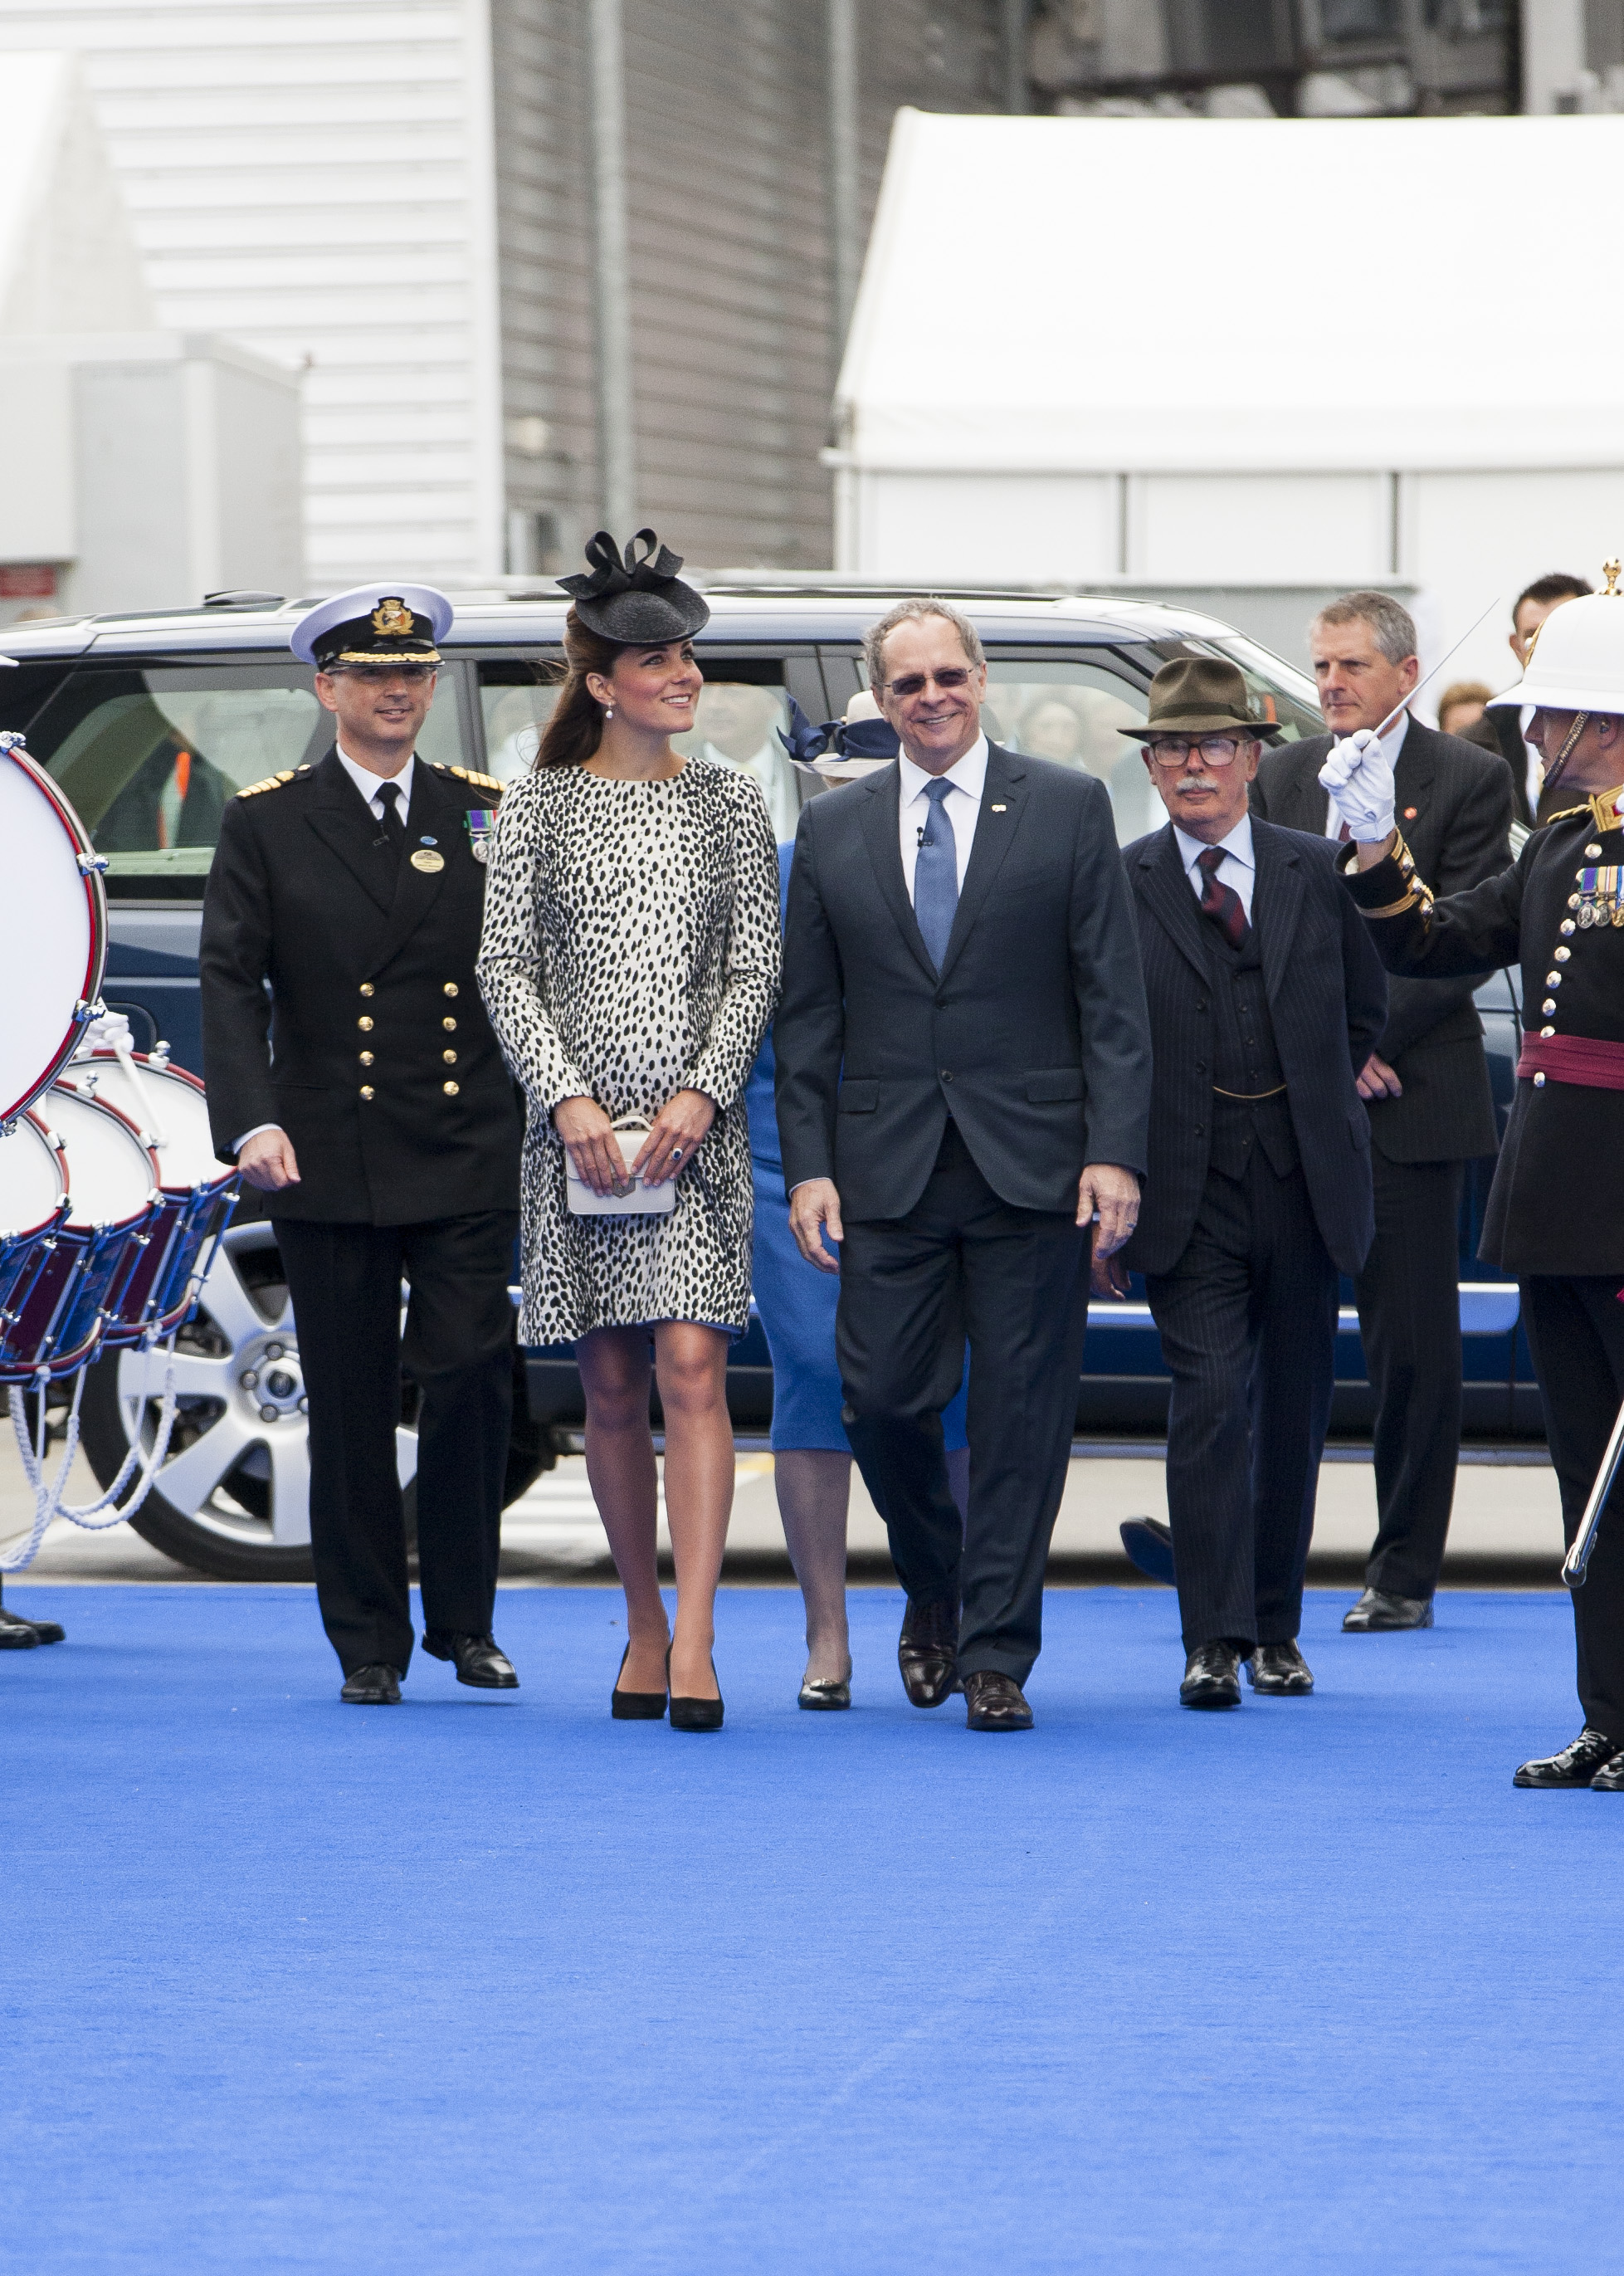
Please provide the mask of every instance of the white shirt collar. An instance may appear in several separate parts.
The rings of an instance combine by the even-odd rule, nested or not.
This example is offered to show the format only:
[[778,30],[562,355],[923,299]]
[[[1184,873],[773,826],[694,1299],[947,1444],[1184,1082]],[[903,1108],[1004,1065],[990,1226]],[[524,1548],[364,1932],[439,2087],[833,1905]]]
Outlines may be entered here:
[[903,750],[898,753],[901,780],[900,798],[903,807],[923,795],[926,785],[934,779],[944,779],[978,804],[983,793],[988,755],[988,740],[984,732],[966,752],[940,778],[932,775],[911,761]]
[[[1222,839],[1215,842],[1225,853],[1245,867],[1256,870],[1250,815],[1249,811],[1243,814],[1229,833]],[[1205,844],[1187,833],[1175,823],[1172,826],[1186,873],[1193,871],[1200,854],[1208,850]]]
[[400,793],[397,808],[403,826],[410,807],[416,755],[408,757],[404,765],[396,776],[381,777],[361,766],[351,758],[336,740],[336,755],[359,793],[371,808],[386,780],[397,785]]

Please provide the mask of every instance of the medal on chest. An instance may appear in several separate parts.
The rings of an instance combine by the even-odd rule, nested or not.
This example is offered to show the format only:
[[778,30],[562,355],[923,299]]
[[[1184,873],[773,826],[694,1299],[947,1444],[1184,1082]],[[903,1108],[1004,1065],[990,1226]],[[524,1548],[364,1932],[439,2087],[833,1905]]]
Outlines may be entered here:
[[1576,907],[1577,923],[1582,929],[1607,924],[1624,928],[1624,865],[1582,866],[1576,874],[1577,894],[1570,899],[1569,907]]
[[465,815],[473,858],[482,865],[487,861],[489,840],[496,821],[495,811],[469,808]]

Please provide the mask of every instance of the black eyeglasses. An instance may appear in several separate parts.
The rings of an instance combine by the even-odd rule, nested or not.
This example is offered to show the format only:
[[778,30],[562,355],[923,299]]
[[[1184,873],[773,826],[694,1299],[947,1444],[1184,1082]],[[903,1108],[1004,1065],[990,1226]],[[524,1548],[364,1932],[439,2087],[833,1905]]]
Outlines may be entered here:
[[949,667],[942,670],[925,673],[918,672],[904,674],[886,684],[886,692],[896,699],[907,699],[918,694],[932,683],[943,692],[956,691],[963,687],[971,681],[978,667]]
[[1198,738],[1161,737],[1149,742],[1148,748],[1156,762],[1166,767],[1183,767],[1192,749],[1198,752],[1204,762],[1215,767],[1225,767],[1234,762],[1240,747],[1238,740],[1229,736],[1213,735]]

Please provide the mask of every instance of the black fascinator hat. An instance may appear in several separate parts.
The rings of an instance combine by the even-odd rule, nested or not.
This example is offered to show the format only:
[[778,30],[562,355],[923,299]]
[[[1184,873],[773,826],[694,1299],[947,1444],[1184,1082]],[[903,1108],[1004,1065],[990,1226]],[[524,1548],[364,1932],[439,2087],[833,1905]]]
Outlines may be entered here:
[[706,625],[711,611],[699,592],[678,579],[683,558],[661,543],[653,529],[641,529],[621,553],[611,534],[601,530],[588,542],[585,550],[592,572],[556,580],[574,598],[576,615],[590,632],[613,642],[631,646],[662,645],[693,635]]

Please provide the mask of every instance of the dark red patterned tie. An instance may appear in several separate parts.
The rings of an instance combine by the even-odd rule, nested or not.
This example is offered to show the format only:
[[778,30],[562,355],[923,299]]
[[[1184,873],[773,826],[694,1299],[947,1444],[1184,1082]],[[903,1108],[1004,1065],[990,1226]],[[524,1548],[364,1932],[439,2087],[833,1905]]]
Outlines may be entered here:
[[1204,873],[1205,885],[1198,905],[1204,916],[1218,925],[1231,948],[1238,951],[1245,947],[1251,929],[1240,898],[1232,887],[1220,882],[1217,872],[1226,855],[1222,846],[1208,846],[1197,857],[1197,868]]

